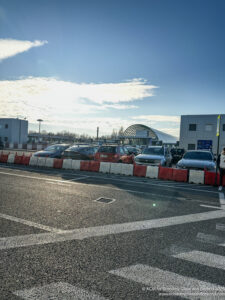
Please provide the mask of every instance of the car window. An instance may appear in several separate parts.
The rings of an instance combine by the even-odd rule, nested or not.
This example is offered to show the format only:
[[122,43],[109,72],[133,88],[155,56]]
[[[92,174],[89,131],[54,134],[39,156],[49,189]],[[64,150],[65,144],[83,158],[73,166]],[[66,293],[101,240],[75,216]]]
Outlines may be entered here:
[[98,151],[98,152],[103,153],[114,153],[112,154],[116,153],[116,147],[112,146],[101,146]]
[[125,152],[123,147],[119,147],[119,152],[122,156],[123,154],[124,156]]
[[52,151],[50,152],[57,150],[57,146],[53,145],[51,146],[50,146],[44,149],[46,151]]
[[187,152],[184,156],[183,158],[186,159],[201,160],[207,160],[212,161],[213,159],[212,154],[207,152],[198,152],[192,151],[194,152]]
[[143,150],[143,154],[159,155],[164,155],[164,148],[162,147],[151,147],[147,148]]
[[[124,153],[127,154],[129,154],[129,151],[128,151],[130,148],[124,147],[123,150],[124,148]],[[133,149],[131,149],[131,150],[132,150]]]

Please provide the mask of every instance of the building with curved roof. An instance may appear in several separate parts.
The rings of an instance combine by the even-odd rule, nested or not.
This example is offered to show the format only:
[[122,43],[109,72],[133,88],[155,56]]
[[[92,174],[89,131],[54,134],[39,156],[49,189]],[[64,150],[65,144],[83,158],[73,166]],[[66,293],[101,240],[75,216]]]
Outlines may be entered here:
[[178,138],[168,134],[141,124],[135,124],[130,126],[124,131],[123,136],[124,137],[120,137],[127,140],[129,140],[129,143],[135,140],[135,143],[148,144],[159,144],[157,143],[164,144],[176,144],[178,140]]

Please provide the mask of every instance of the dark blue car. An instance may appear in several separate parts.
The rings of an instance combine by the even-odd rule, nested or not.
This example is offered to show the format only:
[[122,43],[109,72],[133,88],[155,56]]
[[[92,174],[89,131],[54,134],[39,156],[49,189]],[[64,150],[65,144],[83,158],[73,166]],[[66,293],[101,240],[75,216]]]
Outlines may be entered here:
[[61,158],[61,156],[62,152],[70,146],[69,144],[57,144],[49,146],[48,147],[41,151],[36,152],[34,155],[34,156],[43,157],[57,158]]

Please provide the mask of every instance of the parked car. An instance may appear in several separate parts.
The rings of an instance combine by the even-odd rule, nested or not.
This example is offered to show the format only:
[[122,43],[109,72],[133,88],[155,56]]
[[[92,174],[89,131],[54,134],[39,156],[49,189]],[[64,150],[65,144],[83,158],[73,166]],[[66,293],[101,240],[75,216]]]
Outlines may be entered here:
[[137,155],[134,159],[135,163],[141,165],[151,165],[160,166],[158,165],[167,166],[171,166],[172,158],[172,157],[168,148],[163,146],[149,146],[143,150],[142,154]]
[[126,146],[124,147],[128,150],[129,154],[134,154],[135,156],[141,153],[141,152],[138,148],[131,146]]
[[184,155],[182,159],[177,163],[177,168],[192,169],[200,169],[215,170],[216,166],[213,155],[210,151],[198,150],[193,150],[191,151],[187,151]]
[[172,148],[171,151],[172,159],[172,163],[176,164],[181,158],[182,160],[183,154],[184,156],[185,150],[183,148]]
[[86,145],[74,145],[66,149],[62,154],[62,158],[68,159],[79,160],[93,160],[94,158],[94,156],[98,149],[98,146]]
[[62,152],[70,146],[69,144],[56,144],[54,145],[48,146],[48,147],[41,151],[34,153],[34,156],[43,157],[57,158],[61,158],[61,156]]
[[133,163],[133,159],[134,155],[129,153],[126,147],[118,145],[102,145],[98,150],[95,155],[95,160],[98,161],[104,162],[129,163]]

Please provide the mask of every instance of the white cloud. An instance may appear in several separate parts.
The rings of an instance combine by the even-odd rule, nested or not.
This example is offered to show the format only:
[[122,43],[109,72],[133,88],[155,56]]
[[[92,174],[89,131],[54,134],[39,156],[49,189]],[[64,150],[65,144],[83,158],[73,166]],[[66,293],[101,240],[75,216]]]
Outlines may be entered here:
[[131,119],[138,120],[148,121],[159,122],[169,122],[180,123],[180,116],[176,116],[162,115],[143,115],[139,116],[136,116]]
[[[155,86],[147,84],[147,82],[141,79],[132,79],[134,80],[118,83],[78,83],[59,80],[54,78],[32,77],[10,81],[6,80],[0,81],[0,117],[27,117],[30,123],[36,123],[37,118],[42,118],[47,125],[56,126],[60,124],[65,127],[65,125],[69,128],[75,124],[75,128],[80,127],[85,129],[92,129],[94,123],[98,125],[102,118],[92,119],[97,115],[104,116],[104,111],[113,109],[120,110],[137,108],[137,106],[130,104],[130,102],[152,96]],[[118,122],[113,119],[103,119],[102,120],[109,131],[115,126],[119,128],[123,122],[120,119]],[[87,127],[82,127],[85,123]]]
[[42,46],[47,43],[49,42],[45,41],[41,41],[37,40],[33,42],[29,41],[20,40],[8,39],[0,39],[0,61],[7,58],[14,56],[20,53],[25,52],[34,47],[37,47]]

